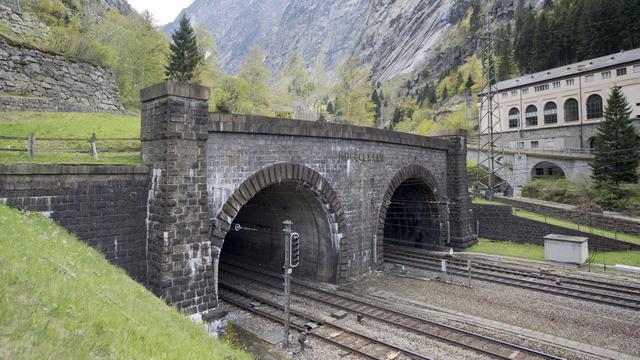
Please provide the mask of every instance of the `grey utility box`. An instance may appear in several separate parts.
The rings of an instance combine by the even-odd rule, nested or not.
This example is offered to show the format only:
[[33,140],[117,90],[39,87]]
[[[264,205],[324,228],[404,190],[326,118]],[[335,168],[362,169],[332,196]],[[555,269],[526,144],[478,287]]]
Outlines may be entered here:
[[544,248],[545,260],[559,262],[577,264],[582,264],[588,259],[588,238],[582,237],[564,235],[554,234],[549,234],[544,237]]

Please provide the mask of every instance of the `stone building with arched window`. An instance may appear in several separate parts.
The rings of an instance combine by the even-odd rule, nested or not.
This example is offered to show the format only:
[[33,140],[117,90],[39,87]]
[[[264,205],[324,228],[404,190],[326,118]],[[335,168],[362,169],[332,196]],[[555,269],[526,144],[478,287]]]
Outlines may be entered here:
[[620,86],[629,103],[636,126],[640,133],[640,48],[629,51],[625,51],[516,78],[495,84],[498,90],[495,112],[500,116],[501,126],[499,144],[505,148],[532,150],[537,151],[588,152],[594,148],[591,140],[596,132],[597,124],[603,120],[606,102],[612,87]]

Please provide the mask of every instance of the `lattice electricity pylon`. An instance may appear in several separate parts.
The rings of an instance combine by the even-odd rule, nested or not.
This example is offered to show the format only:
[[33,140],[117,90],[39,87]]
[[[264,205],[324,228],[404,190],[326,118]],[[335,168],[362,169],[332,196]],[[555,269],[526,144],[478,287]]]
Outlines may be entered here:
[[505,182],[497,175],[504,167],[502,161],[504,157],[502,148],[495,145],[501,136],[501,123],[499,113],[499,106],[497,94],[494,52],[494,35],[491,28],[493,15],[495,10],[495,5],[493,9],[485,18],[485,29],[481,38],[483,42],[481,58],[482,62],[483,88],[480,97],[478,133],[478,162],[476,178],[476,184],[480,189],[484,189],[487,196],[492,198],[495,191]]

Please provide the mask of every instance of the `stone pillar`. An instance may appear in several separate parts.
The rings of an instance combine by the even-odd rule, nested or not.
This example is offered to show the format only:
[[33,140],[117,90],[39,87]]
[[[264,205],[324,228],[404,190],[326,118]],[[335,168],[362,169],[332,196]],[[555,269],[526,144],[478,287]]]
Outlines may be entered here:
[[450,130],[437,136],[449,140],[449,145],[447,155],[447,184],[448,204],[450,227],[450,246],[456,249],[462,249],[473,245],[476,241],[474,233],[471,226],[470,201],[468,191],[467,158],[466,131],[461,129]]
[[208,198],[206,182],[206,146],[208,134],[208,110],[209,88],[172,81],[167,81],[141,90],[142,119],[141,128],[142,155],[144,162],[150,166],[151,177],[148,204],[147,227],[147,286],[158,296],[188,314],[197,315],[217,305],[211,253],[210,228],[208,217]]

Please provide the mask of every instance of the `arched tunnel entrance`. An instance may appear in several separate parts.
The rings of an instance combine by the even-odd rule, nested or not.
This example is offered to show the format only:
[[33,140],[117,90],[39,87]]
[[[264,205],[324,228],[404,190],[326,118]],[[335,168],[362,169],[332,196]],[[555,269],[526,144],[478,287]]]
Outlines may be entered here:
[[384,225],[384,245],[390,245],[429,249],[438,249],[440,245],[440,234],[442,229],[435,195],[429,186],[422,178],[410,178],[401,183],[394,192],[387,210]]
[[293,231],[298,232],[301,238],[301,255],[300,264],[294,271],[296,278],[332,283],[336,283],[338,258],[338,226],[321,195],[295,180],[288,180],[271,185],[256,193],[240,210],[234,220],[229,231],[225,237],[221,251],[219,269],[224,271],[225,263],[236,263],[246,266],[260,268],[268,272],[281,273],[284,259],[283,220],[293,221]]

